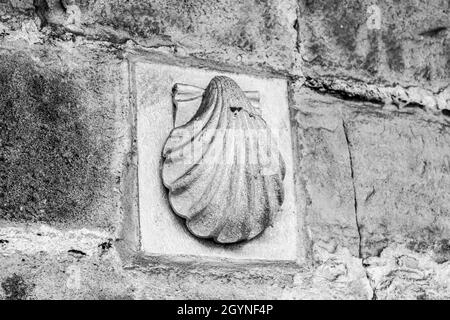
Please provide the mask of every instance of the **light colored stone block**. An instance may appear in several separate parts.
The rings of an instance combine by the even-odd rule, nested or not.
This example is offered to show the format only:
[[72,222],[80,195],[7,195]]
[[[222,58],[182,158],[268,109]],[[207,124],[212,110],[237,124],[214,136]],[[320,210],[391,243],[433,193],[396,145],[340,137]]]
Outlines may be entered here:
[[[274,260],[291,261],[297,260],[300,251],[299,242],[300,219],[297,211],[294,191],[292,146],[287,93],[287,83],[285,79],[277,78],[268,79],[252,76],[201,69],[187,68],[140,61],[134,62],[134,87],[137,105],[137,131],[139,166],[138,170],[139,196],[139,208],[142,250],[148,255],[188,255],[218,258]],[[274,218],[273,223],[259,236],[247,242],[230,245],[219,245],[210,240],[198,239],[188,231],[183,220],[174,214],[168,203],[167,192],[161,181],[162,149],[173,126],[174,118],[172,100],[172,89],[175,83],[183,83],[205,88],[215,75],[225,75],[235,80],[244,91],[259,91],[261,96],[260,104],[263,117],[267,122],[279,144],[279,148],[286,164],[286,176],[284,180],[285,192],[285,199],[281,209]]]

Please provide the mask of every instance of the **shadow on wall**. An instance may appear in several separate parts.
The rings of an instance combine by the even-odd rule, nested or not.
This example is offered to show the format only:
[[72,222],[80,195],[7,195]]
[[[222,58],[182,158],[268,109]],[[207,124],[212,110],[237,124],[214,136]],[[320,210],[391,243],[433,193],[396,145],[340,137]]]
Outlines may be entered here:
[[108,169],[109,165],[102,140],[92,136],[89,129],[86,109],[80,101],[82,91],[71,78],[71,74],[62,74],[41,69],[25,58],[3,56],[0,63],[0,217],[7,220],[34,222],[63,223],[76,219],[78,222],[88,215],[89,206],[94,202],[103,183],[108,177]]

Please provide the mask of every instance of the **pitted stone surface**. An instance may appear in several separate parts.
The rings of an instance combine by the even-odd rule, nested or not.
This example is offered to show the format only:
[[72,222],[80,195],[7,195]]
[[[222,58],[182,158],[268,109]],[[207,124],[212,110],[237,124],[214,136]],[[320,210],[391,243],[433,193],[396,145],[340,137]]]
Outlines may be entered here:
[[392,115],[382,112],[373,112],[367,113],[355,112],[349,114],[347,124],[350,147],[352,149],[358,218],[362,240],[363,256],[378,255],[387,244],[399,236],[417,241],[428,239],[438,241],[450,238],[450,195],[448,191],[450,187],[450,130],[447,124],[433,121],[419,120],[416,116],[405,114]]
[[121,146],[127,136],[118,132],[128,126],[123,111],[128,103],[126,81],[123,66],[118,60],[107,58],[96,61],[86,61],[91,53],[57,48],[51,50],[37,50],[22,54],[1,53],[0,67],[1,71],[0,116],[1,135],[0,140],[0,219],[11,221],[32,222],[43,222],[64,227],[73,226],[84,226],[117,229],[119,217],[116,213],[118,194],[114,187],[117,177],[121,175],[123,154],[127,150]]
[[294,98],[295,103],[292,122],[298,146],[296,151],[298,179],[304,189],[305,195],[306,217],[308,232],[312,242],[330,252],[334,252],[340,247],[348,248],[354,256],[359,256],[359,239],[354,202],[354,193],[349,151],[344,131],[341,108],[333,100],[316,94],[312,91],[303,88],[295,91]]
[[450,56],[449,17],[449,3],[445,0],[421,0],[410,2],[392,0],[379,2],[368,0],[349,1],[327,0],[314,1],[302,0],[300,4],[300,23],[299,42],[305,73],[332,75],[336,77],[364,79],[373,82],[381,81],[390,83],[419,84],[434,91],[448,85]]

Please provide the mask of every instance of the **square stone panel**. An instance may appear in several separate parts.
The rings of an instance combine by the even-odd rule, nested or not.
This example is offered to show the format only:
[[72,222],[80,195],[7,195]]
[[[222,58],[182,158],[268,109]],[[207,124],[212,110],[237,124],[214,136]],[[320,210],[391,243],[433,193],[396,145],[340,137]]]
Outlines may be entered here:
[[[209,70],[166,65],[140,61],[134,62],[134,88],[137,106],[137,122],[139,209],[142,251],[150,255],[183,255],[219,258],[293,261],[297,259],[299,251],[299,238],[300,222],[295,203],[291,133],[287,94],[287,80],[278,78],[267,78]],[[281,209],[275,216],[272,224],[260,235],[250,241],[229,245],[221,245],[210,240],[200,239],[192,235],[186,228],[184,219],[176,216],[169,205],[167,190],[161,181],[162,150],[168,136],[173,127],[174,117],[172,99],[172,88],[177,82],[205,88],[213,77],[218,75],[225,75],[231,78],[245,91],[258,91],[260,95],[260,106],[262,115],[278,142],[278,146],[286,164],[286,175],[284,180],[285,198]]]

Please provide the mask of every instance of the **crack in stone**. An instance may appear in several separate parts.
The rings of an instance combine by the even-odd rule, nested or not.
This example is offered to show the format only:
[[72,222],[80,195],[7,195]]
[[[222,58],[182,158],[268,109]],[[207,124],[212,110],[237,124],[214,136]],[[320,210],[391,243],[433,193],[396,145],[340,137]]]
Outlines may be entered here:
[[47,0],[34,0],[33,3],[34,9],[36,16],[40,19],[41,23],[40,27],[42,28],[46,26],[48,24],[47,17],[47,13],[49,9],[49,4],[48,6]]
[[362,88],[360,83],[352,83],[347,81],[344,83],[339,83],[338,79],[326,79],[318,78],[306,77],[304,85],[310,89],[319,93],[332,95],[344,100],[360,102],[368,102],[378,104],[384,104],[385,97],[382,97],[379,93],[371,92],[366,88]]
[[392,105],[396,107],[400,110],[411,108],[417,108],[434,113],[438,115],[446,115],[450,112],[447,101],[450,100],[450,86],[446,86],[441,88],[435,92],[428,89],[415,86],[403,87],[398,85],[392,86],[382,86],[374,84],[366,83],[356,79],[341,79],[333,77],[318,77],[318,78],[307,76],[305,79],[304,86],[319,93],[331,95],[341,99],[349,101],[373,103],[381,106]]
[[347,126],[344,120],[342,118],[342,121],[343,129],[347,145],[350,165],[351,178],[352,182],[354,201],[355,218],[356,226],[359,237],[359,245],[358,250],[359,258],[363,259],[362,258],[361,245],[362,239],[360,230],[360,226],[358,216],[358,203],[356,193],[355,179],[354,174],[353,157],[351,147],[351,143],[349,139],[348,130]]
[[374,287],[370,276],[367,269],[367,265],[363,261],[364,259],[362,255],[362,239],[358,214],[358,204],[356,192],[355,178],[354,169],[353,155],[351,147],[351,143],[349,138],[348,129],[347,125],[344,119],[342,119],[342,123],[344,134],[346,140],[348,151],[350,168],[354,199],[355,221],[359,239],[358,254],[361,261],[361,265],[363,268],[368,282],[372,291],[372,300],[378,300],[376,292],[376,288]]

